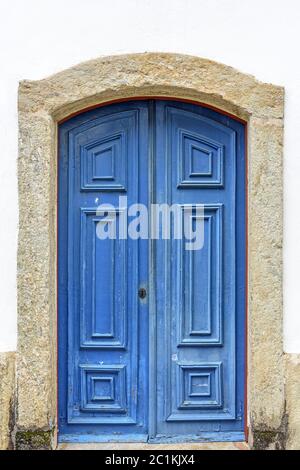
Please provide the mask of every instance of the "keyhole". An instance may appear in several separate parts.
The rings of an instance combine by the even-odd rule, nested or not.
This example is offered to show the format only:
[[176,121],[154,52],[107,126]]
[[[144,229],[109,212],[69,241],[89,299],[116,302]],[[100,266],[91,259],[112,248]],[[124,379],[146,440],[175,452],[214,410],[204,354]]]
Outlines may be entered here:
[[147,293],[145,288],[139,288],[138,294],[141,299],[144,299],[146,297]]

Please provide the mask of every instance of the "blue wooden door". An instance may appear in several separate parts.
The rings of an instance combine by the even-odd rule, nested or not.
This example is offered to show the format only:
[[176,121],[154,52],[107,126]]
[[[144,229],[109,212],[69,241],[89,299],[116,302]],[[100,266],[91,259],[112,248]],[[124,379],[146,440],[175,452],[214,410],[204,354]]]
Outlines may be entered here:
[[[119,205],[119,195],[127,196],[129,206],[139,201],[147,206],[148,128],[148,104],[142,102],[110,106],[86,113],[70,120],[60,126],[59,205],[59,256],[60,322],[59,326],[60,402],[60,437],[71,440],[146,440],[148,431],[148,329],[141,326],[148,321],[147,303],[139,300],[138,293],[139,287],[147,282],[148,272],[148,256],[146,239],[141,241],[122,238],[118,236],[114,239],[99,239],[96,232],[102,219],[109,220],[110,212],[102,214],[98,209],[100,205],[116,208],[115,221],[117,233],[125,209]],[[115,223],[112,212],[111,223]]]
[[[232,440],[244,438],[244,392],[245,250],[245,187],[244,128],[242,124],[206,108],[189,104],[158,101],[156,107],[155,192],[158,203],[178,204],[182,209],[189,209],[193,225],[203,222],[204,244],[200,250],[187,250],[184,240],[159,240],[156,245],[156,270],[153,282],[156,287],[156,320],[157,330],[156,353],[157,357],[155,382],[157,389],[155,411],[156,416],[151,433],[152,438],[165,440],[190,439]],[[204,214],[197,220],[196,207],[204,204]]]
[[[153,100],[115,104],[84,113],[61,124],[59,128],[59,209],[58,228],[59,324],[59,440],[64,441],[163,441],[199,439],[218,440],[239,440],[244,438],[244,409],[245,239],[245,186],[244,125],[234,120],[204,107],[184,103]],[[150,204],[176,204],[183,215],[186,209],[194,230],[199,222],[203,223],[204,243],[201,249],[187,251],[184,239],[174,238],[174,227],[171,222],[170,239],[125,236],[120,228],[126,208],[137,203],[150,208]],[[105,221],[106,230],[117,230],[115,239],[98,239],[97,230]],[[204,205],[204,212],[199,220],[196,208]],[[99,204],[108,209],[99,213]],[[152,214],[149,209],[149,227]]]

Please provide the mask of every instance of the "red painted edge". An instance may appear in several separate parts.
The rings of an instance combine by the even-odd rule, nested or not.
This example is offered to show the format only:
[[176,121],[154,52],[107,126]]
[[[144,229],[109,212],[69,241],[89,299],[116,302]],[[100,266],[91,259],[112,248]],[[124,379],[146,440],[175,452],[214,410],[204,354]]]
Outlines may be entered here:
[[246,121],[245,126],[245,230],[246,234],[245,247],[245,334],[245,373],[244,382],[245,386],[244,395],[244,425],[245,441],[248,442],[249,433],[248,418],[248,124]]
[[58,120],[58,125],[76,116],[85,112],[115,103],[119,103],[131,101],[158,100],[183,102],[205,107],[212,110],[229,117],[235,120],[244,124],[247,124],[247,121],[232,114],[226,111],[220,109],[211,105],[194,100],[181,98],[175,98],[168,96],[161,95],[159,96],[149,96],[135,96],[123,98],[112,100],[86,107],[76,112],[72,113],[59,121]]
[[59,325],[58,296],[59,289],[58,280],[58,247],[59,241],[58,232],[59,234],[58,223],[59,216],[58,214],[59,202],[58,197],[59,199],[59,140],[58,123],[56,129],[57,140],[56,144],[57,148],[56,163],[56,391],[57,389],[56,398],[56,436],[59,431],[59,412],[58,414],[59,406],[59,387],[58,389],[59,381],[59,372],[58,374],[59,368],[58,360],[59,354],[58,347],[59,347],[58,343],[59,339],[58,337]]
[[[229,117],[245,125],[245,211],[245,227],[246,231],[245,254],[245,356],[244,403],[244,425],[245,441],[248,442],[249,430],[247,418],[248,406],[248,318],[248,122],[230,113],[208,104],[194,100],[179,98],[175,98],[168,96],[135,96],[112,100],[84,108],[71,114],[57,122],[57,126],[74,117],[85,112],[115,103],[120,103],[130,101],[159,100],[165,100],[183,102],[205,107],[221,114]],[[56,346],[57,384],[57,394],[56,399],[57,405],[56,410],[57,432],[58,433],[59,418],[58,413],[58,346],[58,321],[59,323],[58,308],[58,233],[59,229],[58,224],[58,193],[59,171],[59,133],[57,133],[57,155],[56,198],[56,248],[56,268],[57,272],[56,279],[56,311],[57,323]]]

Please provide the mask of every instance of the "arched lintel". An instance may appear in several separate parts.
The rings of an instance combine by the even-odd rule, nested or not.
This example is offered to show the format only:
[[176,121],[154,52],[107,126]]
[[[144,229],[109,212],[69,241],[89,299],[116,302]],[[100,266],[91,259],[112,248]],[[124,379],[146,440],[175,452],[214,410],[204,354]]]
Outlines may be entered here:
[[145,53],[141,54],[129,54],[103,57],[85,62],[51,76],[42,80],[34,81],[27,80],[20,82],[19,95],[19,109],[31,112],[42,110],[51,115],[55,121],[60,121],[75,113],[91,107],[112,101],[144,96],[155,97],[175,98],[193,101],[213,107],[244,120],[248,120],[250,116],[270,118],[281,118],[283,114],[282,102],[284,91],[282,87],[260,82],[250,75],[242,73],[232,67],[205,59],[182,54],[160,53]]

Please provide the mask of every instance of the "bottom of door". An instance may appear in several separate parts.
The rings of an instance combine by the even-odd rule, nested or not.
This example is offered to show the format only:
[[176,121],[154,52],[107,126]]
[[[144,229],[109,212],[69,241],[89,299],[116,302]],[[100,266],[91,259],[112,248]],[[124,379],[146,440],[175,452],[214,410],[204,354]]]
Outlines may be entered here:
[[61,443],[102,443],[100,442],[107,443],[119,443],[123,442],[127,443],[136,442],[148,442],[148,434],[125,434],[121,436],[117,434],[63,434],[58,436],[58,442]]
[[58,442],[61,443],[110,443],[125,442],[123,443],[139,442],[143,443],[147,442],[155,444],[193,442],[238,442],[245,441],[245,434],[242,432],[207,432],[199,435],[171,436],[167,436],[157,435],[156,437],[152,438],[145,434],[130,434],[121,436],[114,434],[63,434],[58,437]]

